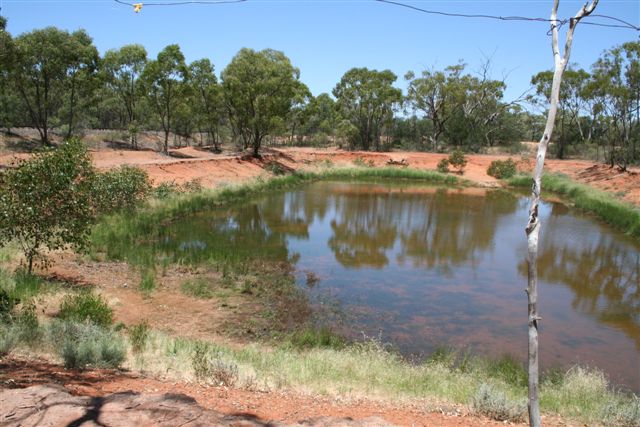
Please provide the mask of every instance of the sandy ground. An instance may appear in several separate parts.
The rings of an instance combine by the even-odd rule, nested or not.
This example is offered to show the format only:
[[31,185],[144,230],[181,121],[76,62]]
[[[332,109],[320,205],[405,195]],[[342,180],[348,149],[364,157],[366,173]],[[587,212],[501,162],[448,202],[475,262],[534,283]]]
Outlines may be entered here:
[[[103,396],[124,391],[140,393],[181,393],[194,398],[205,410],[215,410],[222,414],[245,414],[267,426],[270,419],[290,424],[318,416],[365,418],[375,417],[397,425],[465,426],[503,424],[467,414],[463,407],[435,408],[421,402],[411,402],[401,405],[362,400],[348,400],[290,392],[216,388],[205,387],[194,384],[170,382],[136,376],[126,372],[97,371],[85,372],[68,371],[44,361],[6,359],[0,362],[0,390],[50,383],[58,384],[71,394],[85,396]],[[125,164],[138,166],[145,170],[156,185],[165,182],[183,183],[197,179],[205,187],[215,187],[248,181],[257,177],[271,175],[264,167],[275,161],[287,170],[313,169],[330,162],[336,166],[352,166],[357,159],[382,167],[390,160],[407,163],[410,168],[434,169],[444,154],[404,152],[380,153],[294,148],[265,150],[262,159],[229,154],[215,154],[208,150],[190,147],[171,150],[170,157],[151,150],[114,149],[101,147],[92,149],[91,154],[97,168],[104,170]],[[210,328],[230,316],[249,316],[252,308],[246,301],[233,301],[222,306],[216,299],[200,301],[183,296],[176,288],[193,271],[170,271],[162,280],[160,289],[150,298],[143,298],[136,289],[140,277],[123,264],[78,261],[74,256],[60,255],[49,271],[49,275],[74,282],[96,285],[114,307],[117,319],[128,324],[147,319],[152,325],[166,331],[189,335],[195,338],[225,339],[225,333]],[[547,160],[544,170],[565,173],[575,180],[612,193],[626,201],[640,207],[640,172],[637,168],[626,172],[584,160]],[[496,159],[507,159],[507,155],[471,155],[462,177],[485,187],[498,187],[502,183],[485,174],[490,162]],[[28,153],[3,150],[0,154],[0,168],[9,167],[18,159],[29,157]],[[533,163],[514,156],[522,170],[530,170]],[[6,415],[12,411],[4,406],[0,410],[0,425],[4,425]],[[567,425],[564,421],[548,418],[545,425]],[[338,419],[333,425],[349,425]],[[159,425],[153,420],[146,425]],[[62,421],[49,425],[64,425]]]

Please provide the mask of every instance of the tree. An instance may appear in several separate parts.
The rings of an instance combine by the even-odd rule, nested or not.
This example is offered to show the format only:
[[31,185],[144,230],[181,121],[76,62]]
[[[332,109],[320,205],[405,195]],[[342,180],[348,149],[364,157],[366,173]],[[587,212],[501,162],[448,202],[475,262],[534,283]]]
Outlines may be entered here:
[[91,201],[91,192],[94,170],[89,156],[84,145],[79,140],[69,140],[55,150],[48,149],[21,163],[16,168],[8,170],[4,176],[4,184],[0,191],[0,246],[14,240],[19,243],[27,260],[29,274],[32,272],[34,258],[39,255],[42,249],[54,250],[72,246],[80,249],[86,244],[90,228],[95,216]]
[[389,70],[379,71],[366,68],[353,68],[347,71],[333,90],[333,94],[336,98],[336,105],[339,113],[351,126],[356,131],[352,136],[351,147],[358,145],[365,150],[369,150],[373,142],[376,151],[380,151],[380,138],[384,126],[392,123],[394,107],[402,101],[402,91],[392,86],[398,77]]
[[337,124],[337,114],[335,102],[327,93],[323,93],[315,97],[311,98],[306,107],[306,121],[304,125],[304,135],[310,135],[322,134],[327,135],[333,135]]
[[441,136],[445,133],[447,124],[454,116],[458,107],[461,103],[461,97],[459,81],[465,67],[464,63],[446,67],[444,71],[423,71],[421,77],[415,77],[414,73],[410,72],[405,75],[405,79],[409,82],[407,100],[415,110],[423,114],[432,124],[429,138],[433,150],[437,150]]
[[0,15],[0,126],[5,127],[9,133],[12,127],[19,121],[19,108],[20,108],[18,96],[13,85],[10,80],[11,76],[11,70],[14,65],[14,48],[12,36],[6,30],[6,19]]
[[225,103],[231,126],[236,137],[240,139],[244,148],[253,147],[253,156],[258,157],[262,142],[266,136],[271,134],[279,128],[286,119],[300,90],[299,71],[282,52],[268,49],[257,52],[251,49],[242,48],[225,69],[221,76]]
[[541,427],[541,422],[539,406],[538,389],[539,374],[538,367],[538,324],[540,320],[537,307],[537,265],[540,224],[538,217],[542,175],[547,148],[552,136],[558,108],[560,89],[563,73],[569,61],[575,28],[581,19],[591,14],[598,4],[598,0],[593,0],[589,3],[582,6],[575,16],[570,19],[564,49],[564,55],[561,54],[558,39],[558,32],[559,22],[556,16],[560,0],[554,0],[551,16],[552,49],[555,67],[551,90],[550,104],[544,132],[539,143],[533,179],[532,193],[526,230],[528,245],[528,256],[527,260],[528,274],[527,294],[528,298],[528,399],[529,421],[531,427]]
[[149,98],[152,108],[160,120],[161,126],[164,132],[164,139],[163,152],[168,155],[168,144],[169,134],[172,128],[175,112],[188,89],[186,82],[188,74],[184,56],[176,43],[166,47],[159,53],[156,60],[149,61],[145,67],[142,76],[146,93]]
[[134,44],[124,46],[118,50],[110,50],[106,52],[103,61],[103,73],[105,76],[106,84],[115,92],[122,103],[126,112],[126,123],[130,133],[130,141],[133,148],[137,150],[137,131],[139,111],[139,107],[138,96],[140,91],[139,84],[139,80],[147,61],[147,53],[144,47],[140,45]]
[[[580,120],[580,116],[586,107],[586,103],[584,99],[585,89],[589,81],[590,75],[586,71],[581,69],[577,70],[567,68],[563,75],[563,81],[560,95],[558,103],[558,119],[556,125],[559,129],[559,136],[556,141],[557,147],[556,154],[559,159],[564,159],[567,144],[572,140],[571,135],[574,129],[577,129],[582,140],[587,139]],[[535,88],[537,96],[542,99],[545,104],[549,103],[554,72],[550,71],[543,71],[532,77],[531,83]]]
[[[49,132],[53,119],[59,115],[65,99],[65,95],[73,84],[79,70],[91,67],[91,63],[95,58],[91,52],[95,49],[84,31],[77,31],[71,34],[53,27],[48,27],[20,35],[15,40],[15,58],[14,65],[11,70],[12,79],[26,107],[33,126],[37,129],[43,144],[50,145]],[[75,105],[75,93],[72,93],[73,101],[70,105]],[[73,109],[71,109],[71,121],[73,116]]]
[[224,114],[222,94],[222,89],[218,82],[214,72],[214,67],[208,59],[203,59],[192,62],[189,67],[190,82],[194,104],[193,112],[196,117],[196,121],[200,131],[205,130],[210,141],[214,146],[214,151],[220,152],[218,130],[221,124]]
[[[593,83],[589,88],[589,94],[599,100],[598,107],[604,114],[603,118],[607,124],[607,137],[610,147],[609,162],[612,167],[617,163],[622,169],[626,169],[627,165],[635,161],[640,155],[637,151],[637,146],[640,142],[640,76],[640,42],[628,42],[607,51],[593,66]],[[616,147],[619,142],[621,146],[620,150]]]

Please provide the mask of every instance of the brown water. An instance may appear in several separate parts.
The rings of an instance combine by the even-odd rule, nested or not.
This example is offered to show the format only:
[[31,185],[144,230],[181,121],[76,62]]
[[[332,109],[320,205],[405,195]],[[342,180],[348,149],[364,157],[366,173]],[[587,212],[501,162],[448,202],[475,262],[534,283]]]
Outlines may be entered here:
[[[526,240],[524,230],[527,214],[527,198],[505,191],[473,189],[460,190],[401,184],[328,183],[323,181],[292,191],[273,193],[232,209],[204,213],[173,226],[168,232],[167,245],[205,259],[208,253],[229,252],[241,257],[259,256],[294,262],[301,287],[309,271],[321,279],[309,292],[316,301],[337,300],[346,314],[343,325],[353,336],[378,336],[408,354],[424,355],[443,345],[495,356],[509,353],[524,361],[526,354]],[[608,373],[614,383],[640,391],[640,244],[594,219],[557,203],[543,202],[540,210],[542,225],[539,270],[539,294],[541,321],[540,341],[542,365],[568,367],[576,363],[597,367]]]

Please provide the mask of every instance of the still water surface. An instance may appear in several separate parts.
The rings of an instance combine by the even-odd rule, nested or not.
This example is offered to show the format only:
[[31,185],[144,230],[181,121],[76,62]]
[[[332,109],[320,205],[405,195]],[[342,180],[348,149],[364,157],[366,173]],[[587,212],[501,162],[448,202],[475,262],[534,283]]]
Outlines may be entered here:
[[[184,252],[205,260],[209,251],[232,253],[242,257],[266,257],[295,263],[300,285],[306,288],[307,272],[311,272],[321,280],[308,291],[316,301],[337,300],[347,316],[345,324],[352,335],[379,336],[406,354],[425,355],[442,344],[493,356],[509,353],[524,361],[526,357],[526,241],[523,229],[527,216],[527,198],[501,190],[435,188],[421,185],[319,182],[291,191],[270,193],[243,205],[207,212],[168,226],[164,242],[165,249]],[[544,367],[558,366],[567,367],[577,363],[598,367],[608,373],[614,383],[640,391],[640,244],[590,217],[570,209],[560,203],[543,202],[540,209],[542,229],[539,261],[541,329],[541,362]]]

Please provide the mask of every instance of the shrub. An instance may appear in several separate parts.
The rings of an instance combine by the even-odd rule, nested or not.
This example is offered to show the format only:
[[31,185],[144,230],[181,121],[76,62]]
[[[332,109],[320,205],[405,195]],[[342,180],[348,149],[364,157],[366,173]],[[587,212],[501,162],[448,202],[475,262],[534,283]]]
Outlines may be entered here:
[[18,329],[20,341],[29,344],[33,344],[39,341],[42,336],[42,332],[40,328],[36,312],[35,304],[31,303],[23,305],[15,320],[15,325]]
[[59,317],[62,319],[77,322],[82,322],[89,321],[99,326],[106,327],[111,325],[113,321],[113,311],[105,301],[100,296],[88,291],[84,291],[74,295],[67,295],[63,300],[60,307]]
[[448,160],[449,164],[457,169],[461,173],[466,165],[467,161],[466,157],[461,150],[455,150],[449,155]]
[[472,408],[475,413],[487,416],[495,420],[500,421],[518,422],[523,419],[526,409],[525,401],[515,402],[507,398],[505,394],[491,386],[487,384],[483,383],[479,388],[472,400]]
[[286,171],[285,170],[279,163],[275,162],[268,162],[264,167],[264,169],[268,171],[277,176],[284,175]]
[[153,191],[154,196],[159,199],[163,200],[168,198],[178,193],[179,191],[179,186],[175,182],[171,181],[169,182],[165,182],[158,185]]
[[498,179],[507,179],[513,177],[516,173],[516,163],[510,158],[506,160],[493,160],[487,170],[487,174]]
[[437,165],[437,171],[441,173],[448,173],[449,171],[449,167],[448,169],[449,164],[449,160],[445,158],[444,158],[440,160]]
[[602,418],[605,424],[607,425],[623,427],[640,427],[640,397],[634,397],[631,401],[625,402],[610,402],[605,407],[602,414]]
[[95,172],[89,156],[83,143],[77,140],[70,140],[54,150],[47,150],[19,163],[17,167],[6,171],[3,176],[3,184],[0,188],[0,246],[13,240],[19,241],[28,265],[28,273],[32,271],[33,262],[43,249],[54,250],[71,246],[77,249],[83,249],[86,245],[90,229],[95,219],[94,210],[91,203],[91,191]]
[[198,298],[205,299],[211,298],[213,294],[211,290],[210,284],[208,280],[203,278],[198,278],[196,279],[187,281],[182,284],[181,289],[184,294]]
[[131,210],[143,202],[149,194],[151,188],[148,176],[146,172],[140,168],[123,165],[119,168],[102,173],[98,173],[95,179],[92,191],[93,205],[99,214],[106,214],[124,210]]
[[182,185],[182,189],[184,192],[191,193],[195,193],[199,192],[203,190],[203,186],[201,180],[196,178],[186,182]]
[[237,381],[239,376],[238,372],[238,368],[236,364],[232,362],[226,362],[216,357],[212,357],[208,344],[202,343],[197,343],[192,354],[192,366],[196,377],[199,381],[206,382],[212,382],[217,385],[222,386],[233,387]]
[[50,324],[50,339],[56,351],[62,357],[65,368],[76,369],[84,369],[88,367],[109,368],[118,368],[126,358],[126,351],[123,339],[120,335],[108,329],[103,328],[90,322],[80,323],[65,321],[60,321]]
[[7,355],[15,348],[19,341],[20,332],[17,327],[13,325],[2,323],[0,323],[0,358]]
[[139,285],[139,289],[143,292],[149,293],[155,289],[155,272],[152,270],[148,270],[143,273],[141,281]]
[[134,353],[138,353],[142,352],[145,348],[149,337],[149,324],[145,319],[139,323],[132,326],[129,330],[129,338],[131,343],[132,349]]

